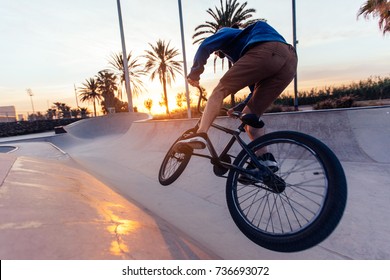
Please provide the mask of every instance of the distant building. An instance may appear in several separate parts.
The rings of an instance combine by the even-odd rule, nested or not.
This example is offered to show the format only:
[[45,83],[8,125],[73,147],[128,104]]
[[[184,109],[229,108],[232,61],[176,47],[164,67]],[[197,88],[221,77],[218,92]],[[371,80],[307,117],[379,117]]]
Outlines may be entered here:
[[0,122],[16,122],[17,119],[15,107],[13,106],[0,106]]

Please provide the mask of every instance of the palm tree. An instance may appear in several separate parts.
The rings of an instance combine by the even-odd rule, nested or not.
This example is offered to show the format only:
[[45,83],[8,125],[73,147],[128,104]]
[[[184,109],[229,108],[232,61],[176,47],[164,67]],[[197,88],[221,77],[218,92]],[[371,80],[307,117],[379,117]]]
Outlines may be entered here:
[[[141,77],[146,74],[142,66],[138,61],[138,57],[132,58],[132,54],[131,52],[127,55],[128,65],[128,69],[129,73],[132,92],[137,97],[141,91],[145,89],[142,82]],[[110,59],[109,63],[116,72],[116,74],[120,79],[121,87],[122,89],[125,82],[125,73],[123,65],[124,65],[123,60],[122,52],[118,52],[120,53],[113,54]],[[120,95],[119,98],[122,98],[122,90],[119,91]]]
[[144,103],[145,108],[150,112],[148,113],[151,113],[151,109],[153,105],[153,100],[149,98],[150,99],[145,100]]
[[71,116],[71,110],[70,106],[69,106],[64,103],[58,102],[54,102],[56,103],[52,103],[56,106],[59,113],[59,117],[64,119],[66,118],[70,118]]
[[81,118],[86,118],[89,113],[89,112],[88,108],[84,107],[80,107],[79,110],[80,110]]
[[241,4],[235,0],[225,0],[224,6],[222,0],[220,0],[220,8],[215,7],[215,12],[210,7],[206,12],[212,17],[213,21],[207,21],[203,24],[200,25],[195,28],[195,33],[192,37],[194,40],[193,44],[200,43],[206,38],[211,35],[217,32],[220,28],[225,27],[230,27],[234,26],[243,28],[251,24],[263,19],[250,19],[256,11],[255,9],[245,9],[247,2]]
[[117,79],[114,73],[111,72],[107,70],[103,70],[98,72],[97,77],[98,90],[101,94],[105,100],[101,103],[102,105],[103,110],[106,114],[108,112],[108,108],[113,107],[115,107],[115,91],[117,91],[118,90],[117,85]]
[[81,85],[83,85],[84,86],[80,88],[80,93],[79,95],[81,99],[79,99],[83,102],[92,102],[94,107],[94,115],[96,118],[96,101],[98,101],[102,99],[102,95],[98,92],[98,86],[97,82],[95,78],[90,78],[85,80],[87,81]]
[[182,74],[181,73],[181,61],[175,60],[175,57],[179,55],[179,51],[169,46],[170,42],[167,43],[161,39],[156,42],[156,46],[149,43],[149,45],[153,50],[146,50],[146,55],[144,56],[147,60],[145,67],[145,72],[151,72],[151,80],[153,80],[157,75],[163,87],[164,102],[166,107],[166,113],[169,114],[168,101],[167,91],[166,86],[171,85],[171,81],[175,79],[175,72]]
[[379,17],[379,27],[383,32],[383,36],[386,32],[390,32],[390,2],[387,0],[368,0],[367,2],[362,5],[358,12],[358,17],[362,15],[366,18],[368,18],[372,13],[373,17]]

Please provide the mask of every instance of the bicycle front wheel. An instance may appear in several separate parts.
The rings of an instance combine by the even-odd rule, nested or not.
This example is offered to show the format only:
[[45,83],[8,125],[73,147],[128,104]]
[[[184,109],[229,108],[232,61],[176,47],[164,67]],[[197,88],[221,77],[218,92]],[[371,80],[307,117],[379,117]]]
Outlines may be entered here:
[[[347,186],[344,171],[339,161],[332,151],[324,144],[311,136],[297,132],[281,131],[265,135],[249,144],[250,149],[258,154],[266,152],[273,154],[278,164],[278,170],[271,176],[276,183],[283,186],[274,188],[270,187],[270,177],[266,180],[258,179],[251,182],[240,180],[241,173],[236,169],[232,169],[229,173],[226,188],[226,195],[228,207],[231,215],[238,228],[250,239],[257,244],[268,249],[281,252],[289,252],[302,251],[318,244],[328,237],[336,227],[341,219],[345,208],[347,195]],[[246,169],[250,163],[250,158],[246,152],[242,151],[235,160],[234,165]]]
[[[160,184],[165,186],[171,184],[176,181],[185,169],[189,162],[191,158],[192,154],[192,149],[184,146],[178,150],[175,146],[177,142],[183,138],[181,135],[174,143],[170,148],[164,158],[160,168],[158,177]],[[192,129],[186,131],[183,135],[187,133],[192,131]]]

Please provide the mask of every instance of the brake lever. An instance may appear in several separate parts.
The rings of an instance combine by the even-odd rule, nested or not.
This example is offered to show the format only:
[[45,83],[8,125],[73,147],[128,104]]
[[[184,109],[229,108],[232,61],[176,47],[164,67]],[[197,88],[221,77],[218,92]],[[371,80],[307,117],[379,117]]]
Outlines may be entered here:
[[241,118],[243,114],[242,112],[237,111],[233,111],[230,115],[235,118],[241,119]]

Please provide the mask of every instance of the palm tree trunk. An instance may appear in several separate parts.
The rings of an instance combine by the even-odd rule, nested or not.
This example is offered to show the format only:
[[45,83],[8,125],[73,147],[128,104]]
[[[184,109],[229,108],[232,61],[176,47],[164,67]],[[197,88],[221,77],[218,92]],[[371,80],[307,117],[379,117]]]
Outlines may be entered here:
[[94,109],[94,115],[96,118],[96,100],[93,101]]
[[170,112],[169,114],[168,103],[168,99],[167,95],[166,82],[165,76],[164,74],[163,81],[163,85],[164,99],[166,108],[166,112],[169,116]]

